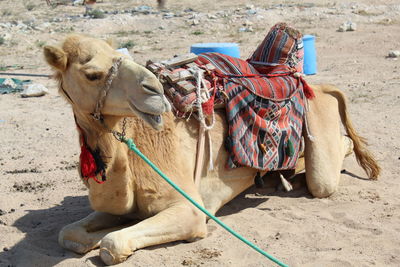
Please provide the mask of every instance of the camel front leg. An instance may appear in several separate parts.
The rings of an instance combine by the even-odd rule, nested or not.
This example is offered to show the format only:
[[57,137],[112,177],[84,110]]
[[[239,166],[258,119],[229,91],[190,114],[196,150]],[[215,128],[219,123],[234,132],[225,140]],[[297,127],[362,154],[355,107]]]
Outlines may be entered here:
[[113,231],[120,229],[121,225],[125,224],[132,220],[123,217],[100,212],[94,212],[81,220],[63,227],[60,232],[58,240],[60,245],[65,248],[80,254],[83,254],[98,247],[102,238],[107,234]]
[[126,260],[135,250],[146,247],[179,240],[184,240],[191,241],[200,238],[204,238],[207,232],[205,215],[189,203],[181,204],[169,208],[135,225],[108,234],[101,240],[100,249],[100,256],[104,263],[108,265],[116,264]]

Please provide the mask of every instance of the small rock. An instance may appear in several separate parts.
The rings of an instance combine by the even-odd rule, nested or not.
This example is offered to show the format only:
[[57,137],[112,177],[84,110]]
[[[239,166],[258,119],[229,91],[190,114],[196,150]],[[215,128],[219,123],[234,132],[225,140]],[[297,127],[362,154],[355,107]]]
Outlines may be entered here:
[[23,21],[24,25],[25,23],[26,25],[31,27],[35,25],[36,19],[29,19],[31,20],[27,20]]
[[0,33],[0,37],[4,39],[2,40],[9,41],[10,41],[12,37],[13,36],[9,33],[2,33],[1,35]]
[[398,50],[391,50],[393,51],[389,51],[388,56],[390,58],[396,58],[400,57],[400,51]]
[[21,93],[21,97],[37,97],[42,96],[48,93],[48,89],[44,86],[42,84],[34,83],[33,84],[29,84]]
[[249,27],[243,27],[239,28],[239,30],[237,31],[242,32],[253,32],[253,28],[251,26]]
[[383,19],[378,23],[384,25],[389,25],[393,24],[393,20],[390,18],[385,18]]
[[151,10],[152,12],[152,7],[144,5],[142,6],[140,6],[136,8],[135,7],[135,11],[141,13],[146,14],[144,15],[150,14]]
[[350,22],[346,22],[339,26],[339,27],[338,31],[341,32],[352,31],[356,31],[357,27],[356,23]]
[[43,23],[39,25],[31,27],[35,30],[42,31],[43,31],[51,27],[51,24],[47,22]]
[[316,4],[314,3],[302,3],[304,4],[300,4],[302,5],[298,7],[309,8],[315,7]]
[[136,8],[137,11],[141,11],[152,10],[152,7],[145,5],[143,5]]
[[28,29],[28,25],[27,25],[22,22],[18,22],[17,26],[16,24],[17,29],[23,31]]
[[248,9],[246,13],[249,15],[253,15],[257,14],[257,10],[253,9],[250,9],[249,11]]
[[241,25],[246,26],[250,26],[254,24],[250,21],[248,20],[247,20]]
[[280,240],[278,239],[282,236],[281,235],[278,231],[275,235],[275,239],[278,240]]
[[9,251],[9,248],[8,247],[4,247],[3,250],[5,252]]
[[347,31],[347,24],[345,23],[341,25],[340,25],[338,30],[339,32],[343,32]]
[[8,30],[12,27],[10,23],[0,23],[0,27]]
[[75,6],[79,5],[83,5],[84,0],[76,0],[74,1],[73,2],[74,7]]
[[192,21],[191,19],[190,25],[194,25],[192,26],[197,25],[200,23],[199,20],[195,19],[193,19]]
[[357,29],[357,24],[352,22],[351,21],[348,29],[348,31],[356,31]]
[[163,15],[164,16],[162,17],[167,19],[175,17],[175,14],[173,13],[166,13]]
[[229,17],[229,13],[225,11],[217,11],[216,14],[217,16],[224,17]]
[[195,13],[191,14],[188,18],[189,19],[194,19],[199,18],[199,14]]

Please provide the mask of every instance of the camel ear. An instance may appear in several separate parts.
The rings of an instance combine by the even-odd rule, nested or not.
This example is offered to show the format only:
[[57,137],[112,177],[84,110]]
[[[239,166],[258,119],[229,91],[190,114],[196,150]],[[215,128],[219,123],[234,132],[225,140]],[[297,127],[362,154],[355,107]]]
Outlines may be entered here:
[[65,71],[67,64],[67,56],[63,50],[59,48],[52,46],[44,46],[44,55],[46,60],[48,64],[57,69],[61,71]]
[[118,48],[117,47],[116,42],[114,38],[108,38],[105,40],[107,44],[108,44],[114,49]]

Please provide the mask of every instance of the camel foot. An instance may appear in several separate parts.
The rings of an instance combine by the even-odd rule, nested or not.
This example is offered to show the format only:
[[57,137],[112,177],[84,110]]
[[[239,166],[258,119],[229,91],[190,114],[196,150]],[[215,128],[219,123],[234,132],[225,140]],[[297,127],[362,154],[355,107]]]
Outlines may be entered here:
[[67,240],[62,240],[60,243],[61,246],[76,253],[80,254],[84,254],[91,250],[91,248],[90,247],[73,241]]
[[106,248],[101,248],[100,251],[100,257],[105,264],[108,265],[114,265],[123,262],[127,259],[127,256],[113,255],[113,253],[109,250]]
[[100,245],[100,257],[106,265],[112,265],[120,263],[126,260],[129,256],[133,254],[133,251],[123,239],[116,233],[110,233],[103,238]]
[[108,265],[112,265],[118,263],[115,258],[108,249],[104,248],[101,248],[100,251],[100,257],[105,264]]

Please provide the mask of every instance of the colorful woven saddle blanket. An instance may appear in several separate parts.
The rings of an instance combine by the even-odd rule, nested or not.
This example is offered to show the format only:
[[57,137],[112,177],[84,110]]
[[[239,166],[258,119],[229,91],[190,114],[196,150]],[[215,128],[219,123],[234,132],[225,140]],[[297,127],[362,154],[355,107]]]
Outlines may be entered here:
[[291,169],[295,167],[299,155],[304,111],[304,96],[302,79],[293,76],[293,72],[289,67],[282,65],[275,66],[266,73],[261,73],[246,61],[217,53],[205,53],[200,55],[196,63],[205,65],[212,64],[215,68],[214,73],[222,82],[224,91],[227,96],[226,111],[229,128],[228,136],[225,143],[229,154],[228,167],[232,168],[246,166],[263,170],[276,170]]
[[[175,114],[179,117],[189,116],[197,111],[209,116],[213,111],[214,104],[221,104],[225,107],[229,128],[228,136],[225,143],[230,156],[226,165],[230,168],[246,166],[265,171],[291,169],[295,168],[300,151],[305,99],[313,97],[313,93],[311,89],[299,74],[302,70],[303,50],[302,35],[296,30],[283,23],[278,23],[272,27],[263,41],[247,61],[216,53],[204,53],[199,55],[188,64],[186,63],[177,68],[173,65],[176,60],[172,60],[172,64],[149,63],[148,68],[159,77],[164,86],[166,94],[174,108]],[[208,102],[200,101],[199,84],[199,78],[192,72],[197,69],[201,69],[204,75],[201,80],[202,87],[206,87],[207,94],[209,98]]]

